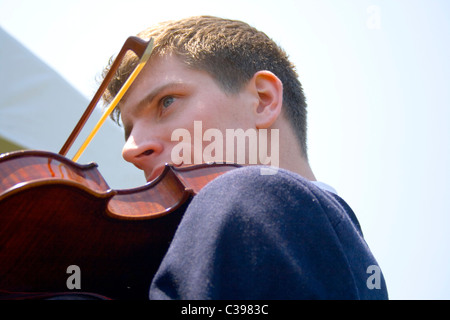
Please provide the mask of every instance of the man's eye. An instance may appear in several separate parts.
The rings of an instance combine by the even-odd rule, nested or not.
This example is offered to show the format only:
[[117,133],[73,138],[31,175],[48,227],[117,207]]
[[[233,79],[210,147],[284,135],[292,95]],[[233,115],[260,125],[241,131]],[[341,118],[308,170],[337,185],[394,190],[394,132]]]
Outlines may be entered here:
[[172,96],[166,96],[168,97],[164,97],[161,101],[161,104],[163,108],[167,108],[174,102],[176,98]]

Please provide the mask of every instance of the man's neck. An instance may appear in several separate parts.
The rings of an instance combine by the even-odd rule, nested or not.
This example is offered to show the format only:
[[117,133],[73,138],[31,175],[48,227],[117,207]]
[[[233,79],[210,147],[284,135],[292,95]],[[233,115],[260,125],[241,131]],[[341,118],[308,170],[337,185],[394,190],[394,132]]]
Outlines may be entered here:
[[288,159],[286,159],[280,163],[280,167],[281,167],[290,171],[294,172],[311,181],[316,181],[316,178],[310,166],[308,161],[303,157],[292,157]]

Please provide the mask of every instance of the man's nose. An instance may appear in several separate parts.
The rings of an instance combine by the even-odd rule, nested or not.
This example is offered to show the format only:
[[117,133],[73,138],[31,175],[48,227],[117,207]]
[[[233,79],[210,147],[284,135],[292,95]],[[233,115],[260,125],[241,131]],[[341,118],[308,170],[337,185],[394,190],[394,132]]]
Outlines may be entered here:
[[124,146],[122,150],[122,156],[126,161],[134,164],[138,169],[144,170],[145,163],[153,156],[161,151],[161,146],[153,140],[149,139],[141,140],[136,139],[134,135],[130,135]]

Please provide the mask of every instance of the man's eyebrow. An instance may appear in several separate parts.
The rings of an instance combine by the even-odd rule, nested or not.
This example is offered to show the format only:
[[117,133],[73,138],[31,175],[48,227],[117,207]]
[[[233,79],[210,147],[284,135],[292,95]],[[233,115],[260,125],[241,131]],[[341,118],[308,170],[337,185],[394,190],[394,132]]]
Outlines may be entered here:
[[[132,107],[134,113],[140,113],[141,110],[151,103],[152,103],[155,98],[156,97],[162,92],[168,89],[174,88],[177,87],[184,86],[185,84],[181,82],[170,82],[159,86],[155,88],[146,95],[141,99],[139,101],[136,105]],[[126,102],[126,98],[125,97],[122,102]]]

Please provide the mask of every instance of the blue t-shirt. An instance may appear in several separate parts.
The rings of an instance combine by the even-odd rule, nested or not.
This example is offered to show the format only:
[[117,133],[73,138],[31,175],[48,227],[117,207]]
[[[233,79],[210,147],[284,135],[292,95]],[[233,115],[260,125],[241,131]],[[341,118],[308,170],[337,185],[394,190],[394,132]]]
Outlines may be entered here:
[[151,284],[149,295],[150,299],[360,299],[387,299],[388,295],[384,279],[376,261],[365,241],[358,222],[350,207],[337,195],[323,190],[297,174],[281,169],[274,175],[262,175],[259,166],[248,166],[230,171],[212,181],[195,196],[187,209],[170,246]]

